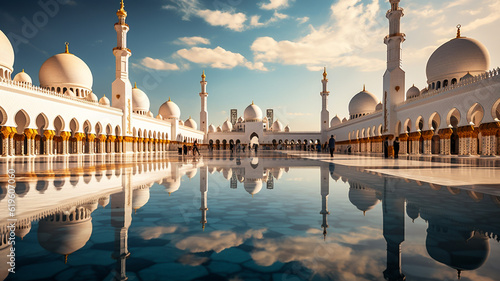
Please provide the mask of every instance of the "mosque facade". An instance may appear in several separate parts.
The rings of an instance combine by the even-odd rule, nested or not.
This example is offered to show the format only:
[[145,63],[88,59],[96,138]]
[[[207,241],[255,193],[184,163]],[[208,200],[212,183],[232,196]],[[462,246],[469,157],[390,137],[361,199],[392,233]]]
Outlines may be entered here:
[[170,99],[161,105],[156,117],[151,111],[148,95],[130,83],[128,67],[131,50],[127,48],[127,34],[129,27],[123,1],[117,13],[118,21],[114,26],[117,33],[117,46],[112,50],[116,60],[116,76],[110,98],[103,96],[99,99],[92,89],[93,79],[91,70],[80,58],[70,53],[68,45],[63,53],[55,55],[42,64],[39,74],[40,87],[33,85],[30,76],[23,71],[13,77],[14,53],[8,38],[0,30],[0,93],[3,97],[0,106],[1,156],[52,154],[115,153],[174,150],[180,142],[207,144],[216,149],[228,149],[231,144],[246,146],[255,143],[268,148],[302,150],[315,143],[325,143],[332,134],[337,141],[336,151],[372,154],[382,153],[384,140],[399,137],[401,144],[400,154],[449,155],[473,155],[494,156],[500,151],[500,68],[490,69],[490,56],[485,46],[478,41],[461,35],[459,25],[456,37],[436,49],[427,62],[427,87],[422,89],[412,86],[407,89],[401,55],[405,35],[399,26],[405,11],[399,6],[400,0],[391,0],[386,16],[389,21],[389,33],[384,39],[387,49],[387,68],[384,74],[382,101],[364,88],[350,100],[348,118],[330,117],[328,106],[329,91],[326,67],[323,73],[321,99],[320,130],[315,132],[294,132],[278,120],[274,121],[262,115],[262,111],[253,101],[235,123],[227,121],[217,127],[209,123],[206,73],[202,74],[200,98],[201,102],[199,125],[191,117],[185,121],[180,119],[180,108]]

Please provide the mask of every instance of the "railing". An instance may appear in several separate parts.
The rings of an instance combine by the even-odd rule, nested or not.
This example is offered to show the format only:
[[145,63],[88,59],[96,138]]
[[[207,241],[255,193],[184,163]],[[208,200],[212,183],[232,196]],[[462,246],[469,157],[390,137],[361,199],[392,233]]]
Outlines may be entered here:
[[24,82],[20,82],[6,79],[4,78],[0,78],[0,85],[4,85],[17,88],[30,90],[41,94],[45,94],[59,97],[79,102],[85,103],[90,105],[108,107],[108,106],[101,105],[97,102],[88,101],[88,100],[81,98],[72,97],[50,90]]
[[411,98],[398,105],[399,106],[403,105],[419,100],[440,94],[449,91],[467,86],[486,80],[496,77],[500,76],[500,67],[475,76],[459,81],[458,83],[452,84],[442,88],[434,90],[430,90],[424,94],[420,94],[419,96]]

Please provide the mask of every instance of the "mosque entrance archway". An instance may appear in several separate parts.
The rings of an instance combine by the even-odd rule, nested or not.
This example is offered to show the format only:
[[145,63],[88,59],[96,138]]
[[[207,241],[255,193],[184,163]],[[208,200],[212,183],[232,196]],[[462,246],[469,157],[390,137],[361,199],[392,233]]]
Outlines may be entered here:
[[259,145],[259,137],[257,133],[253,132],[250,136],[250,145],[249,149],[251,149],[253,148],[256,152]]

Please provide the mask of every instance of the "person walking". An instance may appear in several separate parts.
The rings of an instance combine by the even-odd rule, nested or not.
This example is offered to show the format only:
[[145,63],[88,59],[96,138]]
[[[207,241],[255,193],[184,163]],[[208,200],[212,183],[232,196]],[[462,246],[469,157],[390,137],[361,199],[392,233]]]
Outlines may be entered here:
[[197,152],[199,157],[199,155],[201,155],[197,145],[197,141],[195,140],[193,144],[193,156],[195,156],[195,152]]
[[388,158],[388,157],[389,151],[388,153],[389,144],[388,137],[386,137],[383,144],[384,154],[384,158]]
[[332,134],[328,142],[328,145],[331,157],[333,157],[333,155],[335,148],[335,139],[333,135]]
[[394,148],[394,158],[397,159],[398,159],[398,157],[400,146],[399,138],[397,137],[396,137],[393,144]]

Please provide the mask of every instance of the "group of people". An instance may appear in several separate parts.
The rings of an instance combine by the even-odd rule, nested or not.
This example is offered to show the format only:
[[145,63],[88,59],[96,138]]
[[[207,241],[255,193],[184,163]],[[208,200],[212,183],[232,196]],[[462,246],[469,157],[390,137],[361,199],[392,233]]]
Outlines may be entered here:
[[185,142],[182,147],[183,148],[179,147],[179,151],[178,151],[180,155],[182,154],[187,155],[188,153],[188,151],[192,151],[193,156],[195,156],[197,152],[198,156],[201,155],[201,154],[198,147],[197,142],[198,141],[194,141],[193,146],[189,148]]
[[[400,146],[399,138],[397,136],[393,142],[394,155],[394,159],[398,159],[399,152]],[[386,137],[383,144],[384,152],[384,158],[389,158],[389,139],[390,138]]]

